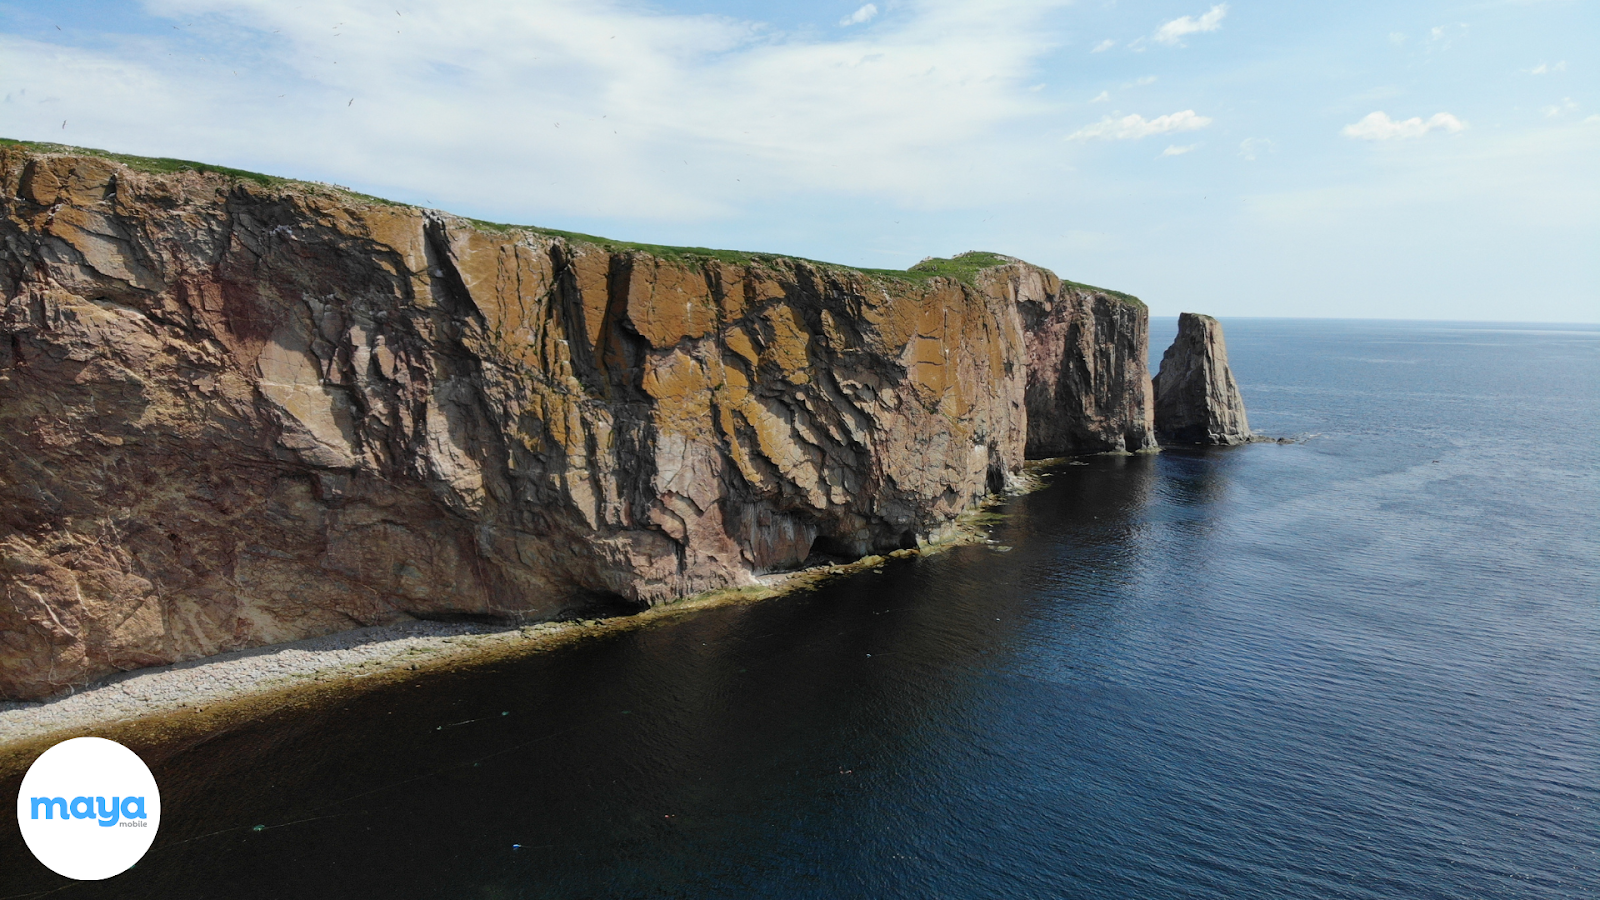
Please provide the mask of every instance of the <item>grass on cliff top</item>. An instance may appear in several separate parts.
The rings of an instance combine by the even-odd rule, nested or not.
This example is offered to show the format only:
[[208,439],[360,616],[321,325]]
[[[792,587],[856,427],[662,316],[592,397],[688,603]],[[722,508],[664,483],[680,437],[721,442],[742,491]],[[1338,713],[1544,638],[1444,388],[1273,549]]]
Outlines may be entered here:
[[[824,268],[922,284],[935,278],[950,278],[974,287],[977,273],[986,268],[1021,261],[1016,258],[990,252],[972,251],[949,258],[927,258],[905,270],[854,267],[782,254],[626,242],[587,234],[533,226],[520,226],[468,218],[477,227],[498,233],[529,232],[597,246],[609,251],[636,251],[697,267],[701,262],[714,260],[736,265],[769,263],[784,259],[804,262]],[[181,159],[144,157],[56,143],[24,141],[0,137],[0,148],[17,147],[44,154],[88,156],[110,160],[137,171],[153,174],[171,174],[187,171],[225,176],[267,187],[302,187],[318,190],[331,189],[367,202],[411,208],[415,206],[350,190],[342,186],[284,178],[251,171]],[[1124,293],[1064,280],[1065,284],[1110,295],[1132,305],[1143,307],[1141,300]]]
[[[1014,257],[983,251],[970,251],[951,258],[927,258],[911,267],[909,272],[948,277],[973,285],[978,272],[991,267],[1022,261]],[[1143,302],[1130,294],[1063,279],[1062,284],[1092,292],[1107,294],[1135,307],[1144,307]]]
[[977,273],[983,269],[1020,261],[1013,257],[982,251],[970,251],[950,258],[929,257],[910,267],[907,272],[924,274],[929,277],[947,277],[969,284],[974,284]]
[[1137,297],[1133,295],[1118,291],[1078,282],[1062,279],[1062,284],[1090,292],[1096,292],[1111,296],[1130,306],[1141,309],[1146,308],[1144,302]]
[[269,187],[296,183],[291,180],[250,171],[180,159],[143,157],[69,145],[0,138],[0,147],[20,147],[40,153],[87,156],[106,159],[119,163],[137,171],[155,174],[170,174],[185,171],[219,174]]
[[16,147],[47,154],[85,156],[104,159],[118,163],[136,171],[152,174],[173,174],[186,171],[204,174],[216,174],[266,187],[296,186],[320,190],[331,190],[366,201],[393,206],[410,206],[382,198],[360,193],[338,185],[302,181],[245,170],[182,159],[144,157],[70,145],[0,138],[0,148]]

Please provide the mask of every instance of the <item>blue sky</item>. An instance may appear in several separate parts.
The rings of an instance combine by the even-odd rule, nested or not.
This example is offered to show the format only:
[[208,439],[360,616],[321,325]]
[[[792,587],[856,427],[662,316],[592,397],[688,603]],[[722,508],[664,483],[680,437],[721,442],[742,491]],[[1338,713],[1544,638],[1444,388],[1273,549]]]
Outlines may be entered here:
[[1140,294],[1156,313],[1600,322],[1600,4],[1559,0],[1465,3],[955,2],[951,0],[789,3],[427,0],[154,0],[144,3],[0,2],[0,135],[205,161],[319,181],[492,220],[558,227],[632,240],[781,252],[868,267],[902,268],[924,257],[982,248],[1024,257],[1072,279]]

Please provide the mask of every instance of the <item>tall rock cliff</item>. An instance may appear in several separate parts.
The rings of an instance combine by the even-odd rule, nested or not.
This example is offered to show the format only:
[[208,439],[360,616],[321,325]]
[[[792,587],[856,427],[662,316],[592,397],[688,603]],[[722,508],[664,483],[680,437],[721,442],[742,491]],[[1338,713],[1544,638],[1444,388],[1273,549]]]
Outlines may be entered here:
[[1248,442],[1250,433],[1243,401],[1229,365],[1221,324],[1213,317],[1183,312],[1179,318],[1177,336],[1163,357],[1159,372],[1154,380],[1154,417],[1155,429],[1161,444],[1230,445]]
[[121,670],[412,617],[552,618],[587,593],[649,604],[795,567],[815,554],[850,557],[916,545],[945,533],[962,510],[1017,481],[1024,456],[1149,447],[1144,308],[1133,299],[1072,285],[1009,257],[959,256],[948,278],[937,263],[903,273],[869,272],[781,257],[631,246],[533,229],[503,228],[306,184],[9,145],[0,160],[0,696],[39,697]]
[[1136,452],[1155,449],[1148,356],[1148,312],[1142,303],[1130,296],[1064,281],[1048,271],[1013,259],[1012,264],[987,269],[978,274],[978,282],[985,292],[1017,306],[1022,318],[1027,366],[1025,398],[1027,417],[1026,458],[1039,459],[1098,452]]

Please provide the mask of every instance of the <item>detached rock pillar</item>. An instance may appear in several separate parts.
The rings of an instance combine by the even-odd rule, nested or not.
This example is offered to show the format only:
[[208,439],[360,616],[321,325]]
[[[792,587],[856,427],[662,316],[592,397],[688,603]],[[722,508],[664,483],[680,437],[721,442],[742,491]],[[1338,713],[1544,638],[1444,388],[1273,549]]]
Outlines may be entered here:
[[1181,313],[1177,337],[1164,354],[1159,371],[1153,382],[1155,399],[1154,412],[1156,437],[1162,445],[1232,445],[1249,442],[1250,432],[1242,399],[1229,366],[1221,324],[1212,317],[1190,313]]

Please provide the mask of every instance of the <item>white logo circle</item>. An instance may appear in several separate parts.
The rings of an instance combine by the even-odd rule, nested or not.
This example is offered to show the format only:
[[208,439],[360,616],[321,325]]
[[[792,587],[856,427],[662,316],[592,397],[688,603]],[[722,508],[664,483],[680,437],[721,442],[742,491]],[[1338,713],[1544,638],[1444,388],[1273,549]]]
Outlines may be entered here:
[[80,736],[54,745],[35,760],[21,782],[17,803],[17,817],[22,836],[37,859],[56,873],[78,880],[102,880],[127,870],[144,856],[157,834],[161,813],[159,791],[150,770],[134,752],[112,740]]

